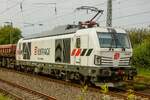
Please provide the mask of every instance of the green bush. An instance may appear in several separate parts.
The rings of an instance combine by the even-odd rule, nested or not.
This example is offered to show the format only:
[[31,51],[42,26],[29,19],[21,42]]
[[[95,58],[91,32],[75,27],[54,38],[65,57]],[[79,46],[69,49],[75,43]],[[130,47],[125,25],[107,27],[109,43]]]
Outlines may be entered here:
[[132,64],[136,66],[141,67],[148,68],[149,67],[150,69],[150,36],[148,39],[147,37],[144,41],[143,39],[143,42],[133,49],[133,55]]
[[136,28],[134,29],[126,30],[128,31],[131,42],[133,49],[133,53],[132,62],[133,66],[146,68],[150,68],[150,30],[149,28],[137,29]]

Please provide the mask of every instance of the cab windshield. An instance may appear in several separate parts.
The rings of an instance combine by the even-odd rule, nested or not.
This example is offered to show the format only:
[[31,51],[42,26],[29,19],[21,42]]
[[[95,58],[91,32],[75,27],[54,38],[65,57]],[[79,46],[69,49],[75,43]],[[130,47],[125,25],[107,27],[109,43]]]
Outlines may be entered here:
[[129,40],[127,34],[123,33],[115,33],[101,32],[97,32],[98,37],[100,46],[102,48],[130,48]]

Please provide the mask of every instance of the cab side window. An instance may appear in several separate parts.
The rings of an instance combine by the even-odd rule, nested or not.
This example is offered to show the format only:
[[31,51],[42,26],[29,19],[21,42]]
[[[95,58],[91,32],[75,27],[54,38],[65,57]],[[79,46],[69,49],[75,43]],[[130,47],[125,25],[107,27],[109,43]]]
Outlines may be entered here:
[[81,42],[80,38],[77,38],[76,41],[76,48],[80,48],[81,44]]

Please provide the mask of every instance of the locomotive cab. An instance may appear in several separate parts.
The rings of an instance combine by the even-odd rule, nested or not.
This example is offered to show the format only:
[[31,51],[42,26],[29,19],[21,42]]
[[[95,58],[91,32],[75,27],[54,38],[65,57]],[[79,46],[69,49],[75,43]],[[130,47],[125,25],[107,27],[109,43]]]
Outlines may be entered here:
[[95,63],[93,64],[98,65],[100,65],[105,67],[107,66],[118,67],[116,66],[123,67],[129,67],[130,61],[130,59],[132,55],[132,51],[131,44],[129,38],[127,34],[124,30],[119,29],[107,28],[108,31],[98,31],[96,32],[98,40],[98,45],[99,49],[96,54],[94,59]]
[[[108,32],[103,32],[97,31],[98,40],[100,49],[98,50],[94,56],[94,64],[103,68],[109,67],[108,68],[108,70],[104,69],[100,69],[101,74],[100,75],[100,76],[103,81],[103,78],[107,79],[111,81],[118,80],[116,81],[120,80],[129,79],[133,79],[133,76],[136,75],[136,71],[135,69],[131,67],[130,62],[132,54],[132,49],[131,44],[129,38],[127,34],[124,30],[120,29],[107,28]],[[109,77],[110,76],[112,77]]]
[[116,82],[128,79],[133,79],[133,75],[134,77],[137,73],[135,69],[131,67],[130,62],[132,54],[132,49],[131,44],[129,38],[127,34],[124,30],[120,29],[110,28],[95,27],[91,28],[83,29],[77,31],[75,34],[74,39],[75,42],[73,44],[74,48],[71,53],[72,64],[84,66],[91,66],[87,74],[86,72],[86,76],[92,76],[96,78],[92,81],[107,82]]

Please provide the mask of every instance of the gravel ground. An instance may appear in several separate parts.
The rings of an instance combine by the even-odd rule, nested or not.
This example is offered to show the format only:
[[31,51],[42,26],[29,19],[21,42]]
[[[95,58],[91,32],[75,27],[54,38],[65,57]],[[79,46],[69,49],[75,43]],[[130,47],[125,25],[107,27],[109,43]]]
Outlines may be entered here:
[[122,100],[115,97],[111,97],[108,95],[104,95],[97,92],[92,92],[87,90],[87,92],[86,93],[82,93],[80,88],[76,88],[71,86],[68,86],[54,82],[49,82],[51,81],[44,80],[37,78],[24,75],[17,73],[12,72],[0,69],[0,79],[3,79],[9,81],[14,82],[18,84],[26,87],[43,93],[54,97],[58,99],[56,100],[103,100],[102,98],[106,98],[105,100]]

